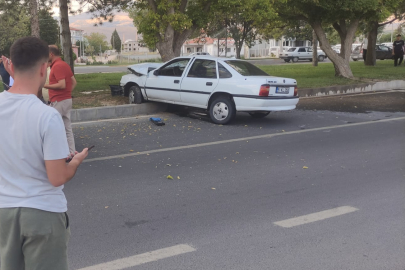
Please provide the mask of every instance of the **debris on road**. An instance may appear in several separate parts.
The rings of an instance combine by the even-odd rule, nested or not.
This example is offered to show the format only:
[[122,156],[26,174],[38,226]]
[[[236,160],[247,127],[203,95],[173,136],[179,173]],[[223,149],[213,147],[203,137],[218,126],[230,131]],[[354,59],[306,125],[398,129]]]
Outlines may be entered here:
[[308,169],[308,167],[307,166],[303,166],[303,169]]
[[172,180],[173,180],[173,178],[170,174],[169,176],[168,174],[167,179]]
[[151,122],[158,126],[164,126],[165,124],[162,120],[161,118],[151,117],[150,120]]

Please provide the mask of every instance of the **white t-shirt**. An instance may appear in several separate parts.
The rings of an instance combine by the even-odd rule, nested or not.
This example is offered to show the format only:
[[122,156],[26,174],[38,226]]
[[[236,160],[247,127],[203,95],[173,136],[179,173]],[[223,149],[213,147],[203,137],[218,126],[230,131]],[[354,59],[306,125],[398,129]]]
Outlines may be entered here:
[[34,95],[25,95],[15,94],[5,91],[0,94],[0,208],[23,207],[40,209],[45,211],[61,213],[67,211],[67,203],[63,191],[63,186],[55,187],[48,181],[45,165],[45,160],[55,160],[67,158],[69,152],[64,125],[60,114],[53,108],[46,106]]
[[9,85],[9,87],[12,87],[14,83],[14,79],[10,76]]

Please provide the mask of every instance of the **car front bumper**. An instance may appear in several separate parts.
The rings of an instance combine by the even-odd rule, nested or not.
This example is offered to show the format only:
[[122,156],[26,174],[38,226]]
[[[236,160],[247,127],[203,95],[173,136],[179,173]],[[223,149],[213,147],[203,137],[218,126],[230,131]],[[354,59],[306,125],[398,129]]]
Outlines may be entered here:
[[236,106],[237,111],[245,112],[262,111],[280,111],[291,110],[295,109],[297,104],[299,101],[299,97],[292,97],[247,97],[249,98],[243,97],[234,97],[234,101]]

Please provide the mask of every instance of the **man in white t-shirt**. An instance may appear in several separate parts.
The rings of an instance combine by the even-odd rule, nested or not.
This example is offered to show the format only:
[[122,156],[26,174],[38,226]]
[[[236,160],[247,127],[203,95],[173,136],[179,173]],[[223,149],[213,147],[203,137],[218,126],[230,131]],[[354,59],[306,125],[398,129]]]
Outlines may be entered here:
[[13,87],[0,94],[0,250],[1,270],[67,270],[67,244],[70,233],[66,199],[63,191],[63,185],[69,181],[75,174],[78,167],[89,153],[87,148],[80,153],[76,153],[70,163],[66,163],[66,159],[69,154],[64,124],[60,115],[56,110],[43,104],[36,96],[38,92],[43,86],[46,80],[49,51],[47,44],[36,37],[26,37],[16,41],[11,48],[11,75],[15,80]]

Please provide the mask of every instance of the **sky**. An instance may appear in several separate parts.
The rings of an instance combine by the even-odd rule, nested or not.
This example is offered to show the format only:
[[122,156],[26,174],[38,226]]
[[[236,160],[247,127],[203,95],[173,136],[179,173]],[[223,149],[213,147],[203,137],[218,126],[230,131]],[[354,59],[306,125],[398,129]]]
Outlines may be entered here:
[[[70,15],[69,16],[70,27],[77,28],[83,30],[87,34],[94,32],[102,33],[106,35],[108,41],[109,41],[114,30],[117,29],[117,31],[120,36],[122,41],[130,39],[135,40],[136,38],[136,28],[133,24],[133,20],[125,12],[115,13],[114,21],[112,23],[106,22],[98,26],[94,26],[95,21],[91,19],[91,14],[85,12],[74,16]],[[54,7],[53,9],[55,17],[59,17],[59,7]],[[77,2],[73,1],[73,10],[77,9],[78,5]]]

